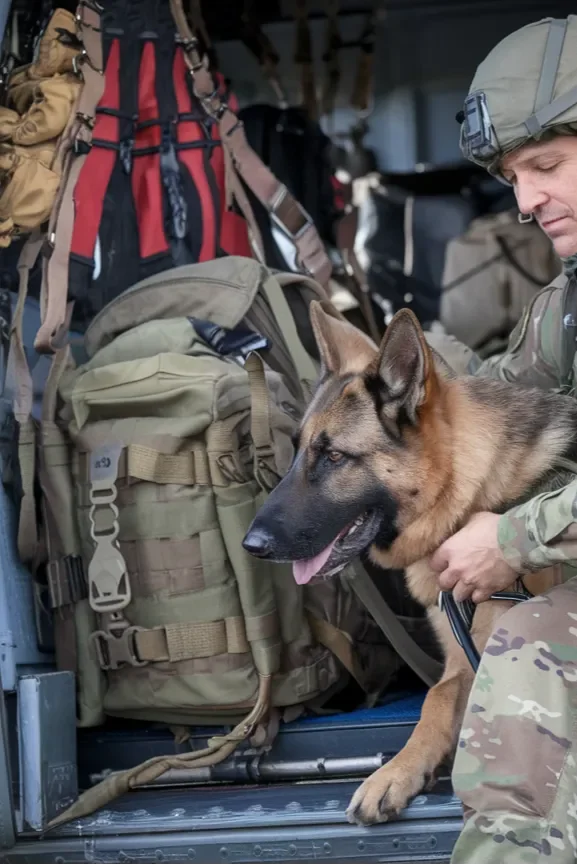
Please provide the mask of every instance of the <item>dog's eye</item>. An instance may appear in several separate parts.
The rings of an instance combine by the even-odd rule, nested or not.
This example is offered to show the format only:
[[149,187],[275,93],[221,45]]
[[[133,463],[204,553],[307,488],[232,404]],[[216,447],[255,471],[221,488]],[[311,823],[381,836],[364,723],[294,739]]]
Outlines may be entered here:
[[328,451],[327,455],[330,461],[334,463],[339,463],[344,459],[344,455],[340,452],[336,451]]

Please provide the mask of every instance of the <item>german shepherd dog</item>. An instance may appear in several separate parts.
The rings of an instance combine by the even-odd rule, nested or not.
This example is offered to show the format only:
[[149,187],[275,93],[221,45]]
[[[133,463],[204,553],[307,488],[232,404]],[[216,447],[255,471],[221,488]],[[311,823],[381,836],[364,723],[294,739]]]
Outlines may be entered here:
[[[301,585],[318,578],[329,579],[365,550],[380,567],[404,569],[410,592],[425,608],[445,654],[445,670],[439,682],[427,692],[419,722],[403,750],[358,787],[346,813],[351,823],[372,824],[395,816],[433,779],[442,762],[452,757],[473,677],[471,667],[438,606],[439,586],[427,558],[477,511],[501,512],[537,493],[565,485],[574,476],[557,466],[558,458],[577,459],[577,402],[569,397],[494,380],[456,375],[428,345],[416,318],[408,309],[399,311],[389,325],[379,349],[365,334],[313,301],[311,319],[321,358],[321,376],[301,426],[298,446],[292,466],[259,511],[242,543],[250,554],[275,561],[292,561],[295,580]],[[471,636],[481,652],[498,619],[511,603],[490,600],[476,607]],[[554,568],[531,575],[526,584],[536,594],[557,583]]]

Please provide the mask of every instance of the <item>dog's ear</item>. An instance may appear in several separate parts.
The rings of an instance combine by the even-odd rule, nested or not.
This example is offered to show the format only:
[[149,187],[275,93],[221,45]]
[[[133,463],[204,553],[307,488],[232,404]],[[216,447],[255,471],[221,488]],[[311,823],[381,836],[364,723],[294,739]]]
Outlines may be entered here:
[[310,318],[321,360],[323,371],[336,375],[347,373],[361,373],[374,359],[378,352],[378,348],[368,336],[348,322],[344,317],[337,317],[330,306],[318,301],[312,301],[310,305]]
[[382,392],[382,411],[392,420],[397,420],[401,408],[411,424],[417,424],[417,411],[427,400],[436,378],[432,356],[420,325],[415,315],[409,309],[402,309],[391,320],[382,342],[376,366],[373,370],[373,376],[377,374]]

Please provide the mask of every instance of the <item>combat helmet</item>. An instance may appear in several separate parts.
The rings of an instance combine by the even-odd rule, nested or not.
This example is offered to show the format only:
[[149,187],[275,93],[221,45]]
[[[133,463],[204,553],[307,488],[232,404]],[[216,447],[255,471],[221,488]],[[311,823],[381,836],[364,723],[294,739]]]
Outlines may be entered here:
[[556,133],[577,134],[577,15],[570,15],[565,19],[545,18],[516,30],[497,44],[477,69],[462,111],[456,116],[461,125],[460,148],[465,157],[501,179],[499,166],[502,157],[532,140],[539,141]]

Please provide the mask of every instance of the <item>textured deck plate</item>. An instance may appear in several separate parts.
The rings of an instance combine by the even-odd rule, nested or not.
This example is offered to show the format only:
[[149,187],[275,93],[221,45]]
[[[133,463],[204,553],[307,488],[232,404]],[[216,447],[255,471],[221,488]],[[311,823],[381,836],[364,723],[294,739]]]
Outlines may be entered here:
[[39,839],[22,839],[2,861],[7,863],[142,862],[252,863],[257,862],[447,862],[461,826],[461,807],[446,785],[440,785],[434,792],[417,797],[396,822],[368,828],[355,827],[346,822],[345,811],[356,782],[317,783],[245,787],[178,789],[139,792],[119,799],[115,806]]

